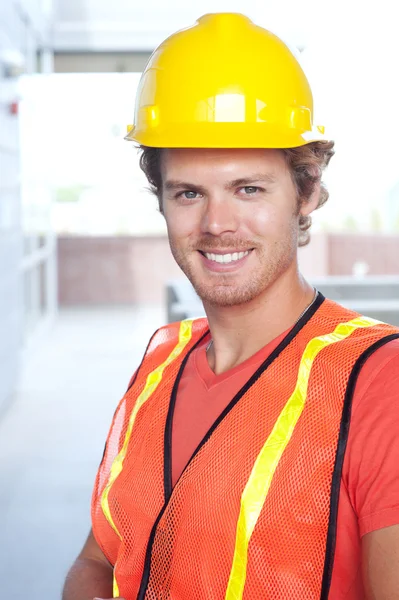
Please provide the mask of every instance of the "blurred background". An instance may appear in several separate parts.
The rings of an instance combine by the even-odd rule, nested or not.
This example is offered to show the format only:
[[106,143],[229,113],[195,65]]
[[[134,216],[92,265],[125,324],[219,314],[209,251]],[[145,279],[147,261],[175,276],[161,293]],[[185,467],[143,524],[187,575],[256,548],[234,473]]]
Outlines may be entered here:
[[206,12],[227,11],[242,12],[281,36],[297,53],[314,90],[317,124],[324,124],[337,149],[325,179],[331,194],[328,204],[315,216],[311,244],[300,252],[301,270],[322,292],[350,307],[399,326],[399,121],[397,117],[399,40],[394,2],[305,0],[203,0],[193,3],[181,0],[134,2],[116,0],[0,0],[0,482],[0,565],[1,595],[8,600],[38,600],[59,598],[65,574],[90,528],[89,504],[92,486],[112,414],[140,359],[150,334],[164,322],[202,313],[202,307],[171,258],[164,224],[139,169],[137,150],[122,139],[131,120],[139,77],[153,49],[173,31],[189,25]]

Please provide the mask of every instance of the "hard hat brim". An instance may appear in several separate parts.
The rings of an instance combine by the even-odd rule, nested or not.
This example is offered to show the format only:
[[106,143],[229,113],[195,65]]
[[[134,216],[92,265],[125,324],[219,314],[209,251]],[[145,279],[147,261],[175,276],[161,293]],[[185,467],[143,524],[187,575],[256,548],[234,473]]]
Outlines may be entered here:
[[326,140],[323,127],[315,127],[308,131],[289,130],[274,126],[268,123],[199,123],[195,124],[191,123],[189,127],[185,127],[180,124],[166,127],[147,128],[143,131],[133,126],[124,139],[146,146],[164,148],[289,148],[302,146],[312,142]]

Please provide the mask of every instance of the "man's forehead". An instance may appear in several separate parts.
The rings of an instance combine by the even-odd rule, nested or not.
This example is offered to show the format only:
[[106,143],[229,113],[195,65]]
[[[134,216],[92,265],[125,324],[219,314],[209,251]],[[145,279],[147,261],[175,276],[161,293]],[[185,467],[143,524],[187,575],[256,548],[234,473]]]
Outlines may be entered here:
[[181,148],[163,149],[161,156],[161,166],[164,177],[175,179],[183,170],[194,174],[202,171],[212,173],[217,172],[231,179],[239,177],[252,177],[255,173],[265,178],[275,176],[278,169],[286,166],[282,152],[278,150],[260,149],[247,149]]

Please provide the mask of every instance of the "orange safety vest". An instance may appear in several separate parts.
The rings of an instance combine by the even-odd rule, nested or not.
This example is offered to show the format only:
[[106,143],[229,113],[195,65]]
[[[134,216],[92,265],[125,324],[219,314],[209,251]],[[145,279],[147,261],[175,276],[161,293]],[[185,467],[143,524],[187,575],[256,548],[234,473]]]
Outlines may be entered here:
[[365,361],[378,347],[399,336],[399,329],[359,315],[325,299],[320,293],[315,303],[236,395],[208,432],[194,453],[174,488],[171,482],[171,439],[173,414],[180,377],[190,353],[209,331],[206,319],[189,320],[163,327],[153,335],[134,381],[116,411],[93,492],[92,517],[94,536],[114,568],[114,595],[131,600],[239,600],[315,600],[328,598],[333,565],[340,479],[350,421],[352,396],[360,370]]

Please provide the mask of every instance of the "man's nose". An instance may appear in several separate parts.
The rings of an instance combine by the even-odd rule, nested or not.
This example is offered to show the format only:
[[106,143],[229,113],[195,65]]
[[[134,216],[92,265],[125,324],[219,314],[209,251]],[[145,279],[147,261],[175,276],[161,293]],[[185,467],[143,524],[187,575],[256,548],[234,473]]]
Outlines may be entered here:
[[227,232],[236,232],[239,224],[237,209],[234,205],[234,200],[222,196],[212,196],[208,198],[204,208],[202,219],[201,228],[203,233],[208,233],[217,236]]

